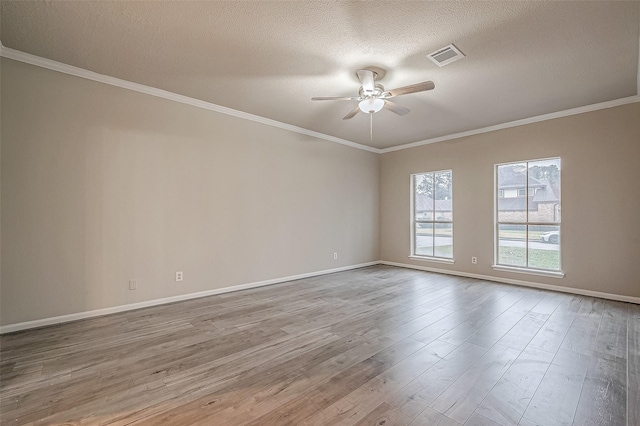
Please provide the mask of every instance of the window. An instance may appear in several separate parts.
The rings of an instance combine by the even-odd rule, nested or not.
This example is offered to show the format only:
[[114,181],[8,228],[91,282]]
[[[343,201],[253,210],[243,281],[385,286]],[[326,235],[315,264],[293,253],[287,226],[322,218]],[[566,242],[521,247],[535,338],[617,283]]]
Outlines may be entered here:
[[498,189],[498,196],[501,198],[505,197],[504,196],[504,190],[500,189],[499,191]]
[[[555,272],[561,272],[560,244],[561,240],[561,189],[561,158],[553,158],[496,165],[496,229],[495,262],[496,266],[533,270]],[[518,188],[518,197],[506,198],[499,197],[501,192],[508,192],[514,188]]]
[[412,175],[412,256],[423,258],[453,259],[453,225],[452,202],[452,170],[432,172]]

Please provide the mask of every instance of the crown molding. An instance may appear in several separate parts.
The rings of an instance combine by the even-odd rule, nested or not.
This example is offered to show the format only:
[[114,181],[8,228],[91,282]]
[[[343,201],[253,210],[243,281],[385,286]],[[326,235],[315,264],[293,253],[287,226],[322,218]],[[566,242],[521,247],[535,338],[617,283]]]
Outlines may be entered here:
[[0,40],[0,56],[10,59],[71,75],[162,98],[267,125],[373,153],[382,154],[475,135],[584,113],[640,102],[640,57],[639,61],[638,86],[638,94],[633,96],[541,115],[471,130],[382,149],[372,147],[303,128],[208,102],[156,88],[105,75],[20,51],[3,46]]
[[362,150],[380,154],[379,149],[296,126],[248,113],[175,93],[133,82],[105,75],[20,51],[5,47],[0,43],[0,56],[55,71],[98,82],[122,88],[177,102],[255,122],[301,134]]
[[381,154],[401,150],[408,149],[434,143],[446,141],[509,128],[570,116],[599,110],[640,102],[640,94],[628,97],[614,100],[570,109],[504,123],[487,127],[452,134],[387,148],[379,150]]

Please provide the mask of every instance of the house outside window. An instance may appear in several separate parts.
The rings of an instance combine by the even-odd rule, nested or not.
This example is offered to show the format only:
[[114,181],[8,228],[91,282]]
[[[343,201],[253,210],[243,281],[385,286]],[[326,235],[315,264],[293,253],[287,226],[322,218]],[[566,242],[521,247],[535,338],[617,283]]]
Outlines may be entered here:
[[453,223],[452,200],[452,170],[415,174],[411,176],[412,186],[412,242],[411,253],[412,257],[449,261],[453,259]]
[[561,163],[560,158],[546,159],[496,165],[496,221],[495,266],[540,271],[561,272],[560,232],[561,226]]

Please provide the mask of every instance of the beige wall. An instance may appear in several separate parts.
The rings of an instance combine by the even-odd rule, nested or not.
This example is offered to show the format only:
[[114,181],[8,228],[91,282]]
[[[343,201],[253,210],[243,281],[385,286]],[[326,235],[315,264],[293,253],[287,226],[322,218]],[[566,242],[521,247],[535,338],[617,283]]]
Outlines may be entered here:
[[[640,102],[629,105],[527,125],[389,153],[381,155],[380,260],[480,275],[548,284],[635,297],[640,297]],[[493,205],[494,163],[561,156],[562,162],[562,265],[566,276],[561,279],[493,271]],[[410,252],[410,174],[452,168],[454,187],[454,265],[407,259]],[[478,256],[478,265],[471,265],[471,256]]]
[[[640,103],[379,155],[252,122],[47,70],[3,58],[1,64],[1,242],[0,321],[3,325],[162,298],[374,261],[382,260],[500,278],[513,279],[640,297],[640,165]],[[563,279],[493,271],[493,167],[495,163],[562,156],[563,214]],[[454,172],[455,265],[409,260],[409,174],[451,168]],[[128,279],[137,278],[139,290],[128,291]],[[185,282],[175,283],[173,273],[184,270]],[[471,265],[470,256],[478,256],[479,265]]]
[[[3,325],[254,282],[378,260],[379,155],[256,123],[43,69],[2,58],[2,110],[1,149],[2,243],[1,320]],[[138,278],[138,291],[128,291],[128,279]],[[184,270],[185,282],[176,283],[173,273]]]

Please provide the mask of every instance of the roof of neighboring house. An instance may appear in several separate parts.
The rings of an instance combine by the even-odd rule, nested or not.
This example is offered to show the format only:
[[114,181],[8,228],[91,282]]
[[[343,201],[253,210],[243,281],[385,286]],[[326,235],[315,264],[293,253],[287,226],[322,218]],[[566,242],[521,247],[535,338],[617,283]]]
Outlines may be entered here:
[[[556,195],[551,185],[547,185],[545,181],[545,186],[539,188],[533,197],[529,197],[528,208],[529,206],[529,211],[533,211],[537,210],[539,204],[548,203],[556,203],[560,200]],[[498,211],[525,211],[527,204],[527,197],[508,197],[506,198],[498,198]]]
[[[433,211],[433,199],[426,194],[416,194],[415,199],[416,207],[416,211]],[[447,212],[452,210],[452,200],[435,200],[435,211]]]
[[[522,188],[527,186],[527,177],[524,171],[517,170],[521,166],[513,166],[509,167],[500,167],[498,175],[498,189],[513,188]],[[529,176],[529,187],[541,187],[546,185],[546,183],[539,180],[530,175]]]
[[545,185],[545,186],[537,190],[533,199],[534,202],[543,203],[554,202],[558,202],[559,198],[555,194],[551,185]]

